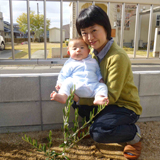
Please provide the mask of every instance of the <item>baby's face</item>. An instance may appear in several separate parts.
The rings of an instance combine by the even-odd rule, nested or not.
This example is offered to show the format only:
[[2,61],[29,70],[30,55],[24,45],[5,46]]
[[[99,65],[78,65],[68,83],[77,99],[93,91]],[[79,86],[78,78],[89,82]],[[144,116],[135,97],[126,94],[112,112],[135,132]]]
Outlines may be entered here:
[[71,41],[69,44],[69,51],[71,58],[75,59],[76,60],[81,60],[87,58],[88,54],[89,54],[89,50],[88,47],[83,40],[79,39],[78,39]]

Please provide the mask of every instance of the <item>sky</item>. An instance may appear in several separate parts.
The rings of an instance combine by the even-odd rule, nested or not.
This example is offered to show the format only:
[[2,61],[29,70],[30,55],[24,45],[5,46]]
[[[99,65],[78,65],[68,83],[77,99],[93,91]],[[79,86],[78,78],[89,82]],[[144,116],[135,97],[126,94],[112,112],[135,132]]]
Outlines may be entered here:
[[[51,23],[50,28],[51,28],[55,27],[60,28],[60,3],[58,2],[54,2],[46,1],[46,17],[49,19]],[[17,17],[18,17],[23,13],[27,13],[27,5],[26,1],[14,1],[16,0],[12,1],[13,13],[13,23],[17,23],[16,21]],[[0,0],[0,12],[4,13],[3,14],[3,20],[9,22],[10,24],[10,17],[9,4],[9,0]],[[71,2],[63,2],[63,25],[71,23],[70,22],[70,12],[71,8],[69,7],[69,3]],[[36,14],[37,12],[37,8],[39,8],[39,14],[44,14],[43,3],[43,1],[30,1],[29,3],[30,9],[31,11],[35,11]],[[37,2],[38,4],[39,7],[37,7]]]

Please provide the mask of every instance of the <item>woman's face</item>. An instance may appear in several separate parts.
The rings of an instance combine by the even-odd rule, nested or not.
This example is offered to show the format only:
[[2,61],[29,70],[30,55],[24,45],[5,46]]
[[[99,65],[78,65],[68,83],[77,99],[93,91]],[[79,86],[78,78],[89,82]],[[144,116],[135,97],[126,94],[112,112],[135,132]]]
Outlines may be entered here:
[[81,34],[84,41],[93,48],[98,51],[98,53],[102,50],[107,43],[108,42],[107,38],[107,34],[103,26],[96,24],[87,28],[81,29]]

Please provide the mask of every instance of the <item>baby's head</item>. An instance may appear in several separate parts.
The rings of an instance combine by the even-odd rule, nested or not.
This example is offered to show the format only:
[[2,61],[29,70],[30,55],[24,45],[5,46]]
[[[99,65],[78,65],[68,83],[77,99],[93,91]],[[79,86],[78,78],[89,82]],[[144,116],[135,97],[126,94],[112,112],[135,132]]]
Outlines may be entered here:
[[71,58],[77,60],[81,60],[87,58],[90,51],[87,44],[84,42],[82,38],[78,37],[78,38],[71,39],[69,42],[68,47],[68,52],[67,52],[70,56]]

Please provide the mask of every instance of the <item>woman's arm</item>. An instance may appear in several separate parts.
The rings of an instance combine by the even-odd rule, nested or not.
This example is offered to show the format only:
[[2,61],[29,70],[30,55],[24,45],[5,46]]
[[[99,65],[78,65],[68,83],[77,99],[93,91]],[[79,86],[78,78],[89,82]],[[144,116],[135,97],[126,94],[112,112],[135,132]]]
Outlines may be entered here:
[[115,56],[110,58],[112,59],[110,59],[107,71],[109,73],[105,76],[107,76],[107,81],[105,82],[108,87],[109,103],[109,104],[113,104],[118,100],[124,86],[127,80],[128,76],[131,71],[131,66],[129,58],[124,55],[120,53],[121,54],[113,55]]
[[91,106],[95,104],[93,104],[94,98],[80,98],[78,104],[81,105],[86,105]]

